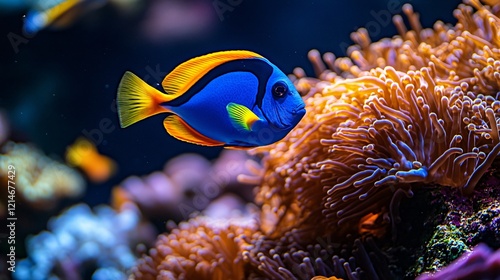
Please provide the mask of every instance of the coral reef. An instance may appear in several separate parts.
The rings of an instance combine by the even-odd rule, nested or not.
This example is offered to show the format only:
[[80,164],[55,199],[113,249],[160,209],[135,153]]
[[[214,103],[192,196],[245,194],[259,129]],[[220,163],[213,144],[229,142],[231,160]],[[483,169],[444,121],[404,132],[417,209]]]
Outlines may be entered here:
[[454,226],[440,226],[442,225],[436,227],[435,232],[431,239],[426,246],[425,254],[417,259],[418,264],[416,270],[417,273],[423,271],[431,271],[443,266],[443,263],[449,263],[465,252],[469,251],[469,249],[465,242],[463,234]]
[[[224,150],[214,162],[195,154],[184,154],[170,160],[163,169],[143,176],[129,176],[112,190],[111,207],[81,204],[70,207],[49,221],[45,231],[39,232],[49,216],[63,207],[55,208],[59,199],[82,195],[86,183],[75,170],[48,157],[32,146],[8,141],[10,128],[0,110],[0,183],[6,188],[8,179],[16,183],[10,199],[0,195],[0,217],[5,217],[7,208],[13,217],[9,238],[24,239],[28,233],[41,232],[27,238],[25,247],[18,240],[12,257],[18,259],[13,279],[254,279],[360,280],[365,279],[500,279],[500,131],[500,0],[464,0],[453,13],[457,20],[455,25],[438,21],[430,28],[424,28],[411,5],[402,5],[402,14],[392,18],[399,35],[372,43],[368,29],[362,28],[350,35],[355,44],[348,48],[348,58],[312,50],[308,55],[316,76],[308,76],[303,68],[295,68],[290,77],[306,104],[307,113],[299,124],[283,139],[274,144],[249,151]],[[67,162],[85,173],[90,182],[103,183],[116,173],[116,163],[99,153],[93,143],[80,137],[66,152]],[[41,93],[33,98],[22,98],[15,114],[19,113],[22,125],[32,124],[38,110],[49,103],[25,106],[25,100],[41,101],[50,96],[52,106],[62,106],[74,115],[98,112],[98,106],[89,111],[87,106],[68,106],[58,103],[51,75],[38,78],[50,82],[21,90]],[[82,128],[81,133],[108,144],[119,154],[123,135],[111,134],[115,127],[110,119],[102,118],[97,126]],[[168,65],[158,65],[154,69],[147,65],[145,79],[153,85]],[[107,93],[112,74],[102,61],[96,65],[107,73],[95,82]],[[114,182],[108,182],[96,193],[107,193]],[[15,179],[8,178],[9,165],[17,168]],[[97,58],[119,58],[104,50]],[[5,255],[0,257],[0,276],[5,271]],[[47,122],[66,119],[67,110]],[[37,52],[28,51],[19,61],[36,56]],[[109,112],[117,113],[113,102]],[[83,81],[70,79],[68,83]]]
[[[150,226],[142,223],[137,209],[132,205],[124,206],[121,212],[116,212],[107,206],[97,207],[92,211],[86,204],[78,204],[65,211],[58,217],[51,219],[48,224],[48,230],[28,239],[27,244],[29,255],[27,259],[19,261],[16,271],[13,275],[14,279],[21,280],[28,279],[32,280],[41,279],[84,279],[88,277],[94,279],[126,279],[127,270],[135,264],[136,258],[132,249],[140,242],[151,242],[154,235]],[[90,271],[91,275],[84,275]]]
[[84,181],[80,174],[71,168],[47,157],[31,145],[9,142],[3,146],[0,156],[0,177],[7,177],[7,167],[12,164],[18,171],[16,174],[16,194],[34,208],[46,209],[54,207],[57,200],[66,197],[74,197],[78,196],[84,191],[85,185]]
[[[135,278],[150,279],[157,275],[184,277],[188,275],[214,275],[215,268],[228,267],[219,277],[231,278],[235,275],[234,268],[217,256],[232,254],[239,264],[243,259],[247,269],[244,275],[252,279],[310,279],[317,276],[348,279],[392,279],[405,273],[390,267],[399,248],[390,248],[397,238],[400,204],[404,197],[412,197],[417,190],[450,190],[466,201],[468,196],[484,193],[485,189],[474,189],[490,168],[500,150],[500,137],[498,127],[500,119],[500,102],[497,93],[500,88],[500,64],[498,28],[500,5],[491,2],[492,7],[484,6],[476,0],[470,0],[469,5],[461,4],[454,13],[459,22],[454,26],[438,22],[431,29],[423,29],[410,5],[402,6],[412,29],[407,29],[401,16],[395,16],[394,21],[400,35],[372,43],[365,28],[351,35],[357,44],[349,49],[349,58],[337,58],[329,52],[321,56],[316,50],[309,53],[317,78],[306,77],[302,68],[295,69],[291,78],[305,99],[307,114],[298,126],[282,140],[272,145],[255,149],[252,153],[263,157],[263,166],[252,175],[239,176],[244,181],[258,184],[255,200],[260,209],[258,227],[253,227],[237,245],[229,237],[229,247],[213,247],[212,243],[202,244],[213,226],[192,220],[176,229],[168,237],[162,236],[155,247],[140,262],[134,273]],[[445,265],[476,244],[496,225],[496,206],[490,199],[474,217],[465,231],[457,228],[465,223],[467,211],[460,217],[450,215],[458,224],[438,224],[426,247],[419,271],[435,269],[428,264],[436,260]],[[211,269],[197,268],[192,264],[192,260],[201,260],[200,251],[208,257]],[[336,241],[328,245],[315,243],[326,238]],[[180,240],[189,240],[185,248]],[[493,222],[490,226],[483,222],[489,219]]]
[[245,201],[252,201],[252,186],[237,181],[238,175],[251,175],[250,171],[246,169],[245,164],[250,158],[247,154],[241,151],[229,151],[224,151],[213,163],[197,154],[184,154],[172,159],[166,163],[163,171],[158,171],[143,177],[132,176],[123,181],[120,187],[113,189],[113,204],[118,205],[127,201],[133,202],[149,217],[156,217],[162,220],[169,220],[180,221],[188,219],[192,213],[204,210],[211,201],[226,193],[233,193]]
[[[471,193],[478,181],[491,164],[500,150],[498,127],[500,101],[496,97],[496,77],[500,70],[500,62],[492,49],[496,46],[494,27],[500,20],[485,7],[473,1],[478,11],[474,13],[469,6],[461,5],[455,14],[460,22],[454,27],[438,23],[431,29],[422,29],[409,4],[403,7],[414,30],[407,31],[399,17],[394,19],[402,35],[371,44],[366,31],[362,29],[352,35],[359,45],[350,48],[351,64],[344,58],[335,60],[332,54],[324,54],[325,66],[316,50],[309,54],[321,81],[300,76],[301,71],[295,71],[297,88],[304,93],[308,112],[303,121],[282,141],[271,146],[257,149],[258,153],[265,153],[263,178],[257,198],[263,209],[264,232],[271,236],[279,236],[293,228],[304,232],[300,239],[306,242],[312,238],[308,233],[321,234],[353,232],[361,218],[370,213],[380,214],[380,224],[398,221],[398,205],[402,197],[412,197],[412,188],[420,184],[435,184],[460,188],[465,193]],[[311,231],[316,224],[327,222],[324,233]]]
[[172,219],[180,219],[182,216],[177,207],[181,202],[183,198],[182,190],[172,183],[172,181],[162,172],[158,171],[141,178],[134,176],[130,177],[123,181],[120,187],[114,187],[112,195],[112,204],[115,208],[119,208],[123,203],[132,202],[138,205],[138,206],[145,215],[152,218],[162,216],[166,218],[165,214],[169,214]]
[[[414,278],[423,272],[437,272],[462,254],[470,251],[475,245],[483,243],[494,248],[500,247],[500,236],[498,232],[500,220],[500,213],[499,209],[500,199],[498,161],[496,161],[489,172],[482,179],[471,196],[463,196],[458,189],[450,188],[445,188],[437,186],[425,191],[428,197],[424,198],[421,193],[416,194],[416,198],[427,203],[411,202],[404,206],[401,212],[403,219],[424,225],[426,229],[415,229],[405,232],[405,227],[409,226],[409,222],[405,222],[403,226],[397,228],[401,235],[401,239],[405,246],[412,248],[407,254],[412,256],[408,263],[412,263],[406,273],[407,277]],[[416,244],[408,244],[407,239],[417,240]],[[416,222],[418,216],[423,216],[424,220]],[[431,213],[421,214],[431,209]]]
[[254,194],[253,193],[253,188],[247,186],[252,186],[257,185],[256,182],[247,182],[240,179],[243,177],[249,178],[248,177],[254,174],[254,171],[260,168],[260,164],[257,161],[259,160],[249,156],[245,151],[231,150],[223,150],[213,164],[210,173],[210,177],[214,182],[212,183],[223,187],[224,191],[236,194],[248,201],[253,201]]
[[486,245],[482,244],[479,244],[470,252],[463,255],[457,260],[444,269],[433,274],[426,273],[418,277],[417,280],[430,280],[434,279],[447,280],[486,279],[499,279],[500,271],[500,250],[494,251]]
[[209,217],[215,219],[228,219],[234,217],[245,216],[257,211],[252,209],[251,204],[245,206],[245,202],[241,198],[241,197],[234,194],[228,193],[212,201],[203,212],[203,216]]

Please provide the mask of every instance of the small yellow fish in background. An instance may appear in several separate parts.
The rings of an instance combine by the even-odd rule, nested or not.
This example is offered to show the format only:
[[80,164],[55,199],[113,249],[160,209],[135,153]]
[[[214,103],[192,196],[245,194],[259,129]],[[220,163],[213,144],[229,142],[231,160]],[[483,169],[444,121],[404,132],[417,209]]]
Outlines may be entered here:
[[66,162],[70,165],[78,168],[83,171],[90,181],[97,183],[103,182],[110,178],[116,171],[116,163],[110,158],[100,154],[94,144],[90,141],[80,136],[72,145],[67,148],[65,158],[66,156]]
[[[42,30],[49,27],[59,29],[68,27],[83,15],[91,11],[99,9],[109,2],[116,5],[119,8],[125,11],[137,8],[137,4],[139,4],[139,0],[46,0],[47,2],[43,8],[39,7],[28,12],[24,21],[24,32],[27,34],[33,35]],[[46,5],[49,1],[55,3],[51,5]]]
[[63,28],[70,26],[73,22],[83,14],[91,10],[97,9],[105,4],[108,0],[61,0],[57,4],[43,10],[30,10],[25,17],[24,26],[24,32],[28,34],[33,35],[43,29],[48,27]]
[[283,138],[295,127],[305,114],[305,104],[293,84],[279,68],[257,53],[243,50],[217,52],[194,58],[179,65],[163,79],[162,86],[166,93],[163,93],[149,85],[131,72],[126,72],[123,76],[118,89],[117,102],[120,124],[124,128],[150,116],[161,113],[169,113],[164,122],[164,126],[168,133],[177,139],[191,143],[206,146],[223,146],[229,148],[244,149],[271,144]]

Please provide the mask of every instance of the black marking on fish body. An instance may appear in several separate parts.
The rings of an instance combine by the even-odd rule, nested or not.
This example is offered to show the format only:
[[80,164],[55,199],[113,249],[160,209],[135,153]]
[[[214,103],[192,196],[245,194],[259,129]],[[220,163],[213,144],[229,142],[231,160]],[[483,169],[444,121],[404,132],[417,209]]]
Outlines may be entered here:
[[249,72],[256,76],[258,80],[258,87],[255,104],[262,110],[262,102],[268,81],[271,76],[274,68],[261,58],[250,58],[248,59],[239,59],[226,62],[214,68],[201,78],[190,88],[182,95],[168,102],[161,104],[169,106],[176,107],[186,103],[196,94],[200,92],[205,86],[216,78],[228,73],[235,72]]

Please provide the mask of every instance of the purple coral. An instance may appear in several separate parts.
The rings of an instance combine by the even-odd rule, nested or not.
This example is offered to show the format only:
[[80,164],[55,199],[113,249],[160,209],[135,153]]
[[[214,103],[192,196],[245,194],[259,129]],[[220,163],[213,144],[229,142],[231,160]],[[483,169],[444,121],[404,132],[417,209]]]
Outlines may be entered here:
[[416,280],[430,280],[434,279],[445,280],[456,280],[479,279],[485,280],[492,279],[500,279],[500,250],[494,251],[486,245],[480,244],[473,249],[474,250],[461,256],[461,257],[446,267],[444,269],[433,274],[426,273],[419,276]]
[[[245,163],[250,157],[242,151],[224,151],[218,159],[212,163],[200,155],[192,154],[183,154],[167,162],[163,171],[158,171],[143,177],[132,176],[122,182],[121,187],[117,188],[113,198],[118,205],[122,200],[135,202],[146,216],[179,221],[187,219],[192,213],[206,209],[210,202],[228,193],[233,193],[237,195],[244,201],[250,201],[252,196],[252,187],[238,182],[237,177],[241,174],[249,175],[250,171],[245,167]],[[123,195],[123,200],[118,196]]]

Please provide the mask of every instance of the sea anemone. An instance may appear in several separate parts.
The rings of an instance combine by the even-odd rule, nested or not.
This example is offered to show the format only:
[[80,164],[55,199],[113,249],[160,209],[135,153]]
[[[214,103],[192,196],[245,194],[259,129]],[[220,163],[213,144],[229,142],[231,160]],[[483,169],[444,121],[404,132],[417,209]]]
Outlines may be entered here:
[[469,0],[470,5],[477,9],[476,13],[471,6],[462,4],[453,12],[458,21],[455,27],[437,20],[432,29],[423,29],[420,24],[418,14],[414,13],[412,6],[408,4],[403,5],[403,11],[406,15],[412,29],[408,31],[404,24],[403,19],[400,15],[395,15],[393,19],[400,36],[371,43],[367,30],[363,28],[354,33],[350,36],[357,44],[348,49],[351,58],[355,64],[350,68],[343,68],[354,76],[358,76],[377,67],[391,66],[400,71],[413,71],[432,65],[438,78],[453,81],[458,81],[465,78],[474,78],[472,90],[486,94],[495,95],[499,87],[499,79],[500,54],[497,50],[500,42],[500,36],[498,32],[498,18],[500,5],[496,2],[491,2],[492,7],[485,7],[477,0]]
[[[498,110],[500,102],[480,94],[471,93],[467,82],[463,81],[457,87],[448,81],[438,81],[431,68],[423,68],[419,71],[404,73],[396,71],[389,66],[382,70],[370,72],[376,77],[367,76],[333,85],[331,89],[324,90],[324,94],[335,94],[338,88],[342,88],[342,97],[337,101],[325,104],[325,108],[336,108],[351,104],[347,111],[357,116],[340,123],[331,137],[320,139],[321,144],[328,147],[328,155],[325,159],[318,161],[308,173],[312,179],[319,177],[326,192],[324,215],[339,224],[352,218],[359,218],[369,213],[376,213],[385,207],[392,213],[397,206],[388,199],[400,193],[411,196],[410,183],[434,183],[444,186],[459,187],[469,194],[490,165],[500,150],[497,122],[500,116]],[[340,113],[338,109],[328,110],[323,113],[315,116],[318,121],[331,112]]]
[[[323,57],[329,69],[323,64],[317,50],[309,54],[321,81],[298,77],[295,82],[306,97],[306,115],[299,125],[283,140],[271,146],[257,149],[255,152],[264,154],[264,173],[256,200],[262,205],[263,231],[271,237],[278,237],[293,229],[302,233],[301,239],[304,243],[319,234],[354,232],[361,218],[371,213],[380,214],[381,220],[396,222],[398,218],[398,204],[403,196],[412,197],[411,188],[423,184],[436,184],[460,188],[465,193],[471,193],[478,181],[496,157],[500,150],[498,127],[500,103],[496,95],[498,76],[500,72],[500,61],[496,61],[498,43],[496,29],[500,19],[476,1],[472,1],[478,10],[474,15],[470,6],[461,5],[455,14],[460,21],[454,28],[438,23],[433,29],[422,30],[410,6],[403,7],[414,30],[406,31],[397,16],[395,21],[403,35],[371,44],[365,30],[352,35],[361,45],[349,49],[353,63],[347,63],[345,59],[334,60],[330,53]],[[322,228],[323,232],[312,231],[316,224],[329,224]]]
[[285,280],[310,279],[316,276],[338,277],[351,280],[366,279],[393,279],[394,275],[390,271],[387,259],[371,237],[364,242],[359,239],[352,240],[352,235],[340,241],[330,237],[326,238],[317,238],[313,244],[302,247],[300,244],[287,242],[295,242],[285,237],[278,242],[269,240],[264,236],[258,236],[251,245],[246,246],[243,256],[250,265],[250,273],[248,279],[274,279]]
[[132,279],[155,279],[159,277],[166,279],[243,279],[245,274],[245,263],[241,254],[243,248],[247,243],[246,239],[254,235],[257,228],[256,221],[250,217],[244,217],[228,219],[213,219],[205,217],[197,217],[181,224],[169,234],[160,235],[154,248],[150,250],[149,254],[140,259],[132,271]]

